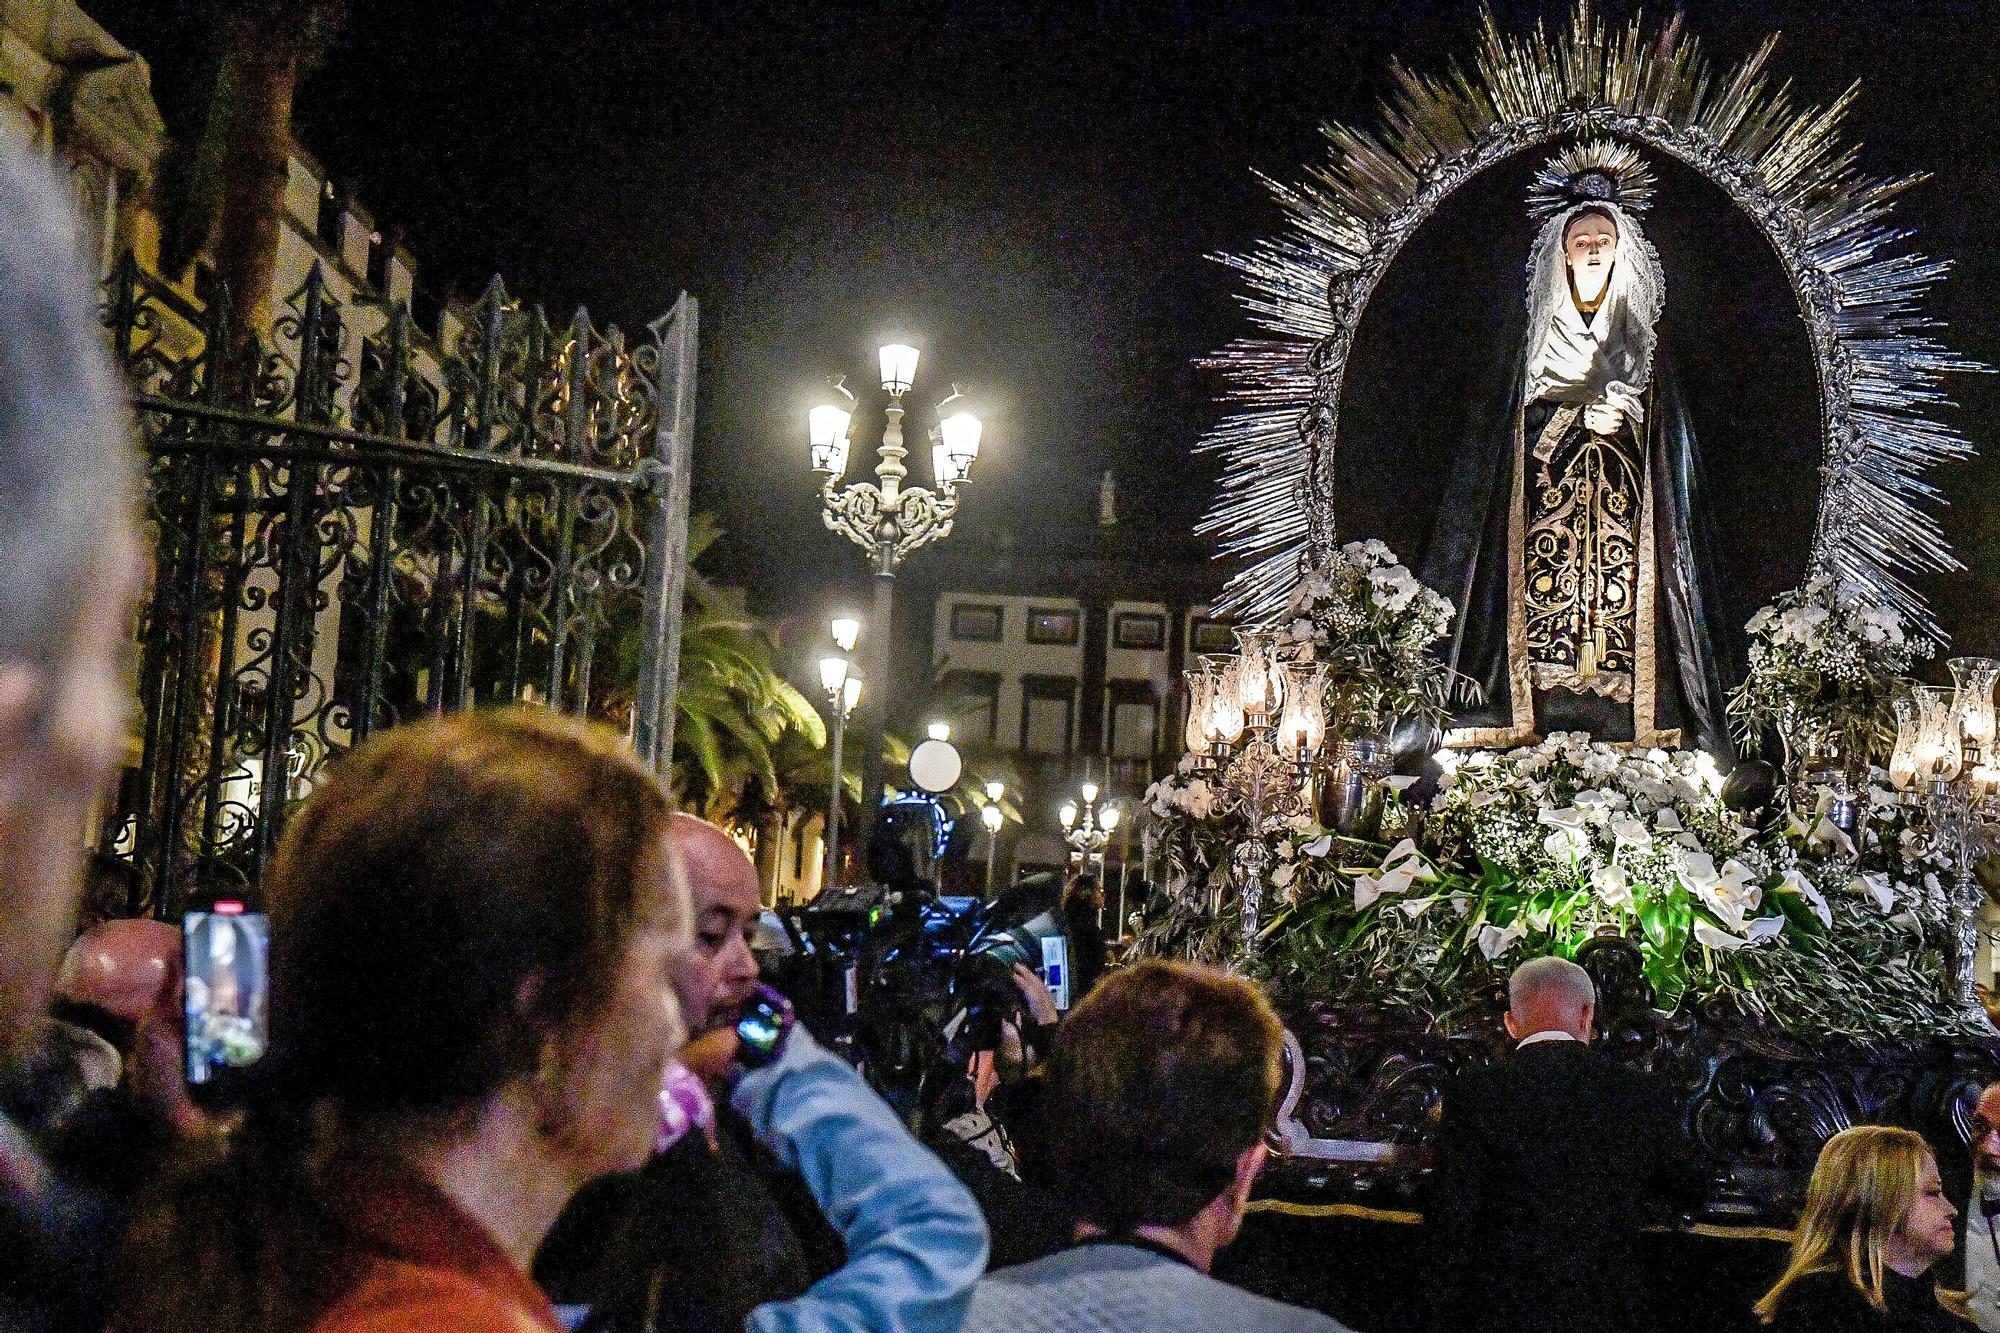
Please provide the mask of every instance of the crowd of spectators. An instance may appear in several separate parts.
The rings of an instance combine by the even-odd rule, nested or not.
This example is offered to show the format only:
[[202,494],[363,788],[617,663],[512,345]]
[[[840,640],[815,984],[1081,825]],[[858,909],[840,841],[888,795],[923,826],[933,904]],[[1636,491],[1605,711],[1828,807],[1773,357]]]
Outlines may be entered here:
[[[57,184],[25,154],[0,150],[0,1330],[238,1331],[705,1330],[1339,1330],[1333,1318],[1224,1284],[1211,1271],[1238,1232],[1272,1144],[1284,1071],[1283,1028],[1257,984],[1207,968],[1156,960],[1115,967],[1094,927],[1102,888],[1080,878],[1058,907],[1074,942],[1076,1005],[1064,1016],[1032,968],[1013,969],[1021,1004],[913,1132],[847,1062],[815,1040],[759,974],[759,879],[725,831],[682,813],[612,734],[525,708],[433,718],[382,733],[343,758],[290,816],[261,895],[270,919],[268,1046],[226,1113],[204,1112],[184,1084],[181,932],[153,921],[112,920],[74,931],[84,866],[77,838],[122,746],[129,618],[140,587],[133,462],[121,396],[91,311]],[[1438,1330],[1644,1330],[1669,1306],[1637,1261],[1639,1231],[1692,1207],[1702,1188],[1667,1091],[1593,1048],[1595,990],[1576,964],[1540,958],[1513,974],[1506,1021],[1516,1052],[1446,1088],[1430,1197],[1430,1283],[1409,1302]],[[1786,1264],[1753,1313],[1778,1330],[2000,1328],[2000,1085],[1976,1108],[1972,1180],[1949,1190],[1927,1142],[1902,1128],[1851,1127],[1824,1146]]]

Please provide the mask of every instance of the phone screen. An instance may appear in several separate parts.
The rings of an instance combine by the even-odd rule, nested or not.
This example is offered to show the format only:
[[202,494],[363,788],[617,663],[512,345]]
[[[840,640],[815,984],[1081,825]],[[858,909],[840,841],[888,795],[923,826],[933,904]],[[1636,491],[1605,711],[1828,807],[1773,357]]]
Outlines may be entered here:
[[1067,939],[1060,935],[1048,935],[1040,938],[1042,956],[1041,977],[1051,992],[1058,1011],[1067,1011],[1070,1006],[1070,990],[1067,963]]
[[252,1065],[263,1055],[268,1039],[268,986],[269,918],[225,902],[212,911],[189,911],[184,916],[186,1078],[191,1085],[208,1084],[224,1070]]

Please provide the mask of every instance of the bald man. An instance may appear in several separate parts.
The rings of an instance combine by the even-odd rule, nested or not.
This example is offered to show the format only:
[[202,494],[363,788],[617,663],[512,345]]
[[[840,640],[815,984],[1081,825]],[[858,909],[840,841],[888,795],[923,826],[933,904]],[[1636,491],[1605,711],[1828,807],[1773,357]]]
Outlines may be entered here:
[[[669,838],[683,861],[694,912],[695,947],[677,966],[672,980],[690,1031],[690,1045],[706,1035],[733,1030],[759,980],[759,969],[750,945],[761,911],[760,882],[750,857],[723,829],[685,813],[674,816]],[[715,1062],[718,1045],[712,1038],[686,1059],[692,1068],[708,1055],[704,1074],[720,1078],[728,1055]]]
[[1963,1195],[1961,1246],[1964,1270],[1958,1285],[1968,1292],[1972,1314],[1982,1333],[2000,1333],[2000,1082],[1984,1087],[1975,1105],[1970,1127],[1971,1178],[1967,1191],[1963,1174],[1958,1175],[1954,1201]]
[[1572,962],[1551,956],[1524,963],[1510,978],[1506,1026],[1515,1050],[1495,1064],[1467,1070],[1446,1089],[1425,1213],[1433,1256],[1432,1327],[1463,1332],[1549,1333],[1601,1329],[1638,1333],[1657,1327],[1650,1275],[1639,1251],[1639,1229],[1697,1204],[1701,1188],[1677,1120],[1679,1101],[1659,1080],[1612,1063],[1592,1048],[1596,994],[1589,974]]
[[976,1203],[848,1066],[796,1027],[777,1062],[753,1072],[730,1068],[737,1051],[735,1028],[760,980],[750,941],[760,913],[759,881],[750,858],[726,831],[684,813],[674,818],[669,837],[687,876],[695,927],[695,946],[674,965],[672,981],[691,1032],[681,1060],[711,1083],[714,1125],[687,1133],[636,1173],[587,1186],[563,1215],[537,1255],[535,1277],[559,1304],[592,1308],[595,1326],[614,1333],[646,1333],[659,1328],[741,1328],[799,1333],[851,1328],[955,1328],[987,1257],[986,1232]]

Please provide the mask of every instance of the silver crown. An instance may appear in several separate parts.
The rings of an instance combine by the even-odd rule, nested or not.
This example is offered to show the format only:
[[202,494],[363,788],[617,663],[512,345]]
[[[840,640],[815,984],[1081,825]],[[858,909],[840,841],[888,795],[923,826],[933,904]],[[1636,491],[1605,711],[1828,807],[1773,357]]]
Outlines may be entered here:
[[1526,196],[1530,214],[1538,223],[1579,203],[1609,203],[1637,216],[1650,207],[1656,183],[1652,170],[1635,147],[1615,140],[1597,139],[1562,147],[1539,168]]

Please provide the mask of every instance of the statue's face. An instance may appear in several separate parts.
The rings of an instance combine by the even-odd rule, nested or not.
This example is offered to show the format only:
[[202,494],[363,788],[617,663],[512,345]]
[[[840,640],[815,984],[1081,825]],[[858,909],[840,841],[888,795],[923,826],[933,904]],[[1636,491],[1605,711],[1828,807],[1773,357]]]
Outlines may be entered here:
[[1617,227],[1608,217],[1587,213],[1570,223],[1564,233],[1564,254],[1578,299],[1587,304],[1599,300],[1609,280],[1614,262],[1617,239]]

